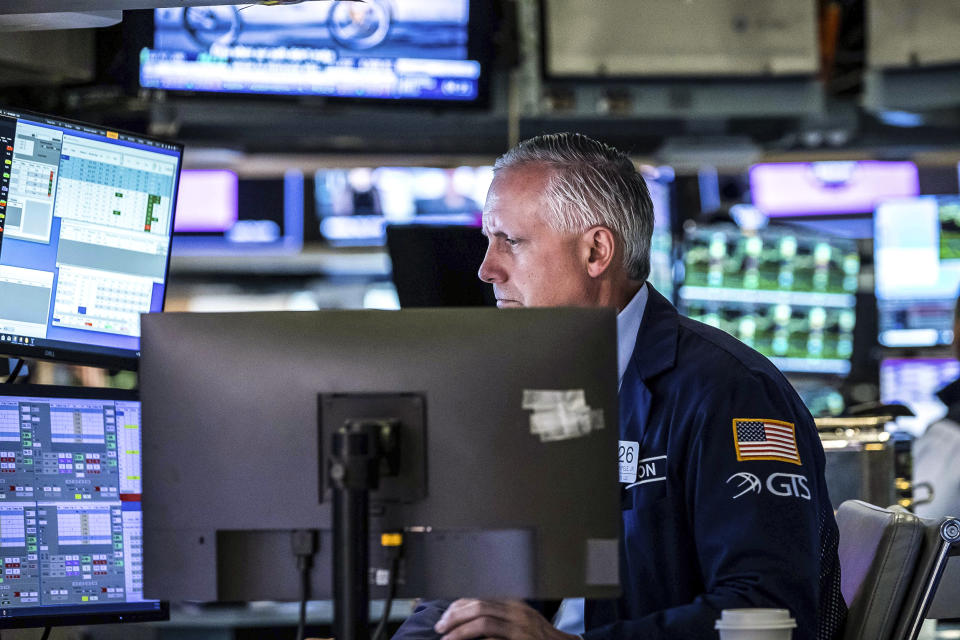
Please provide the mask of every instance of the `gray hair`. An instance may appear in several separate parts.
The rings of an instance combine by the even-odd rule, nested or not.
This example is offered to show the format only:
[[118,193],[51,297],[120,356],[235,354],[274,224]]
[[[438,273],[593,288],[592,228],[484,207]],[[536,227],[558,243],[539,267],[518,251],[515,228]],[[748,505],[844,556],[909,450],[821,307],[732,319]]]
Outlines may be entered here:
[[521,142],[496,160],[494,171],[529,165],[545,165],[554,170],[546,186],[547,224],[556,231],[577,233],[598,225],[609,228],[623,249],[625,270],[631,279],[645,281],[650,273],[650,250],[654,221],[653,207],[646,183],[629,158],[619,150],[581,134],[572,132],[538,136]]

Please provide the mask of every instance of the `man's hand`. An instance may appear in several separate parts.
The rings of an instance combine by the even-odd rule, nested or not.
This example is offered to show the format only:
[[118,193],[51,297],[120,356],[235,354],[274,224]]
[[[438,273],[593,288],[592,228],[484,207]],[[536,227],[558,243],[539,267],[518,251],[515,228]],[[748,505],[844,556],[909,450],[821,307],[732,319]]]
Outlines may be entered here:
[[521,601],[461,599],[452,603],[434,627],[435,631],[443,635],[442,640],[471,640],[475,638],[498,638],[506,640],[578,640],[578,636],[567,634],[556,629],[539,613]]

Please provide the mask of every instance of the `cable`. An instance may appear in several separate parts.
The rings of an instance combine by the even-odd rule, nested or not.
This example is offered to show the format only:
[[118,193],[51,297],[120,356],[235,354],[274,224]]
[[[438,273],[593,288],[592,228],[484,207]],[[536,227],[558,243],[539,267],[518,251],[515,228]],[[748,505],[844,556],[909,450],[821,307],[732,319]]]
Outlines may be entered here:
[[24,359],[18,358],[16,364],[8,377],[5,382],[8,384],[14,383],[16,379],[19,375],[25,363]]
[[397,590],[400,559],[402,555],[403,543],[403,536],[399,533],[386,533],[381,535],[381,545],[384,551],[391,560],[387,597],[384,602],[382,615],[377,627],[370,640],[380,640],[386,630],[391,612],[393,600]]
[[391,565],[389,584],[387,597],[384,603],[381,618],[375,631],[372,636],[372,640],[380,640],[387,627],[392,607],[392,603],[396,593],[397,585],[397,575],[399,567],[399,555],[393,558]]
[[301,583],[297,631],[296,636],[296,640],[304,640],[305,636],[306,610],[307,602],[309,598],[310,584],[310,562],[301,555],[298,559],[298,567],[300,571]]
[[49,637],[52,630],[52,626],[49,626],[45,627],[42,635],[40,640],[47,640]]
[[305,636],[306,607],[310,594],[310,572],[313,562],[313,557],[317,549],[317,532],[312,530],[296,530],[291,532],[291,544],[292,550],[297,560],[297,568],[301,576],[300,602],[296,640],[303,640]]

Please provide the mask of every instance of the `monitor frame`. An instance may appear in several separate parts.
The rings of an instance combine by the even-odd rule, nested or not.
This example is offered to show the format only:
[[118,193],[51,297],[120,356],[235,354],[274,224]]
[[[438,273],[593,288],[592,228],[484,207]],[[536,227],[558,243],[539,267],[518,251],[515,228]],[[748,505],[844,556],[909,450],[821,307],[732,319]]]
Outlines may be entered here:
[[[63,605],[68,607],[89,606],[93,609],[88,613],[47,613],[28,616],[16,616],[16,608],[11,616],[4,615],[8,610],[0,610],[0,629],[28,628],[32,627],[107,624],[138,622],[164,621],[169,619],[169,602],[152,600],[159,608],[152,610],[138,609],[136,605],[141,603],[114,603],[110,605]],[[18,384],[0,384],[0,397],[22,397],[94,400],[139,401],[139,392],[135,390],[109,388],[75,387],[52,385]],[[128,605],[128,611],[106,610],[116,604]]]
[[[78,342],[68,343],[64,346],[26,345],[3,341],[0,344],[0,354],[25,359],[35,359],[102,367],[112,369],[137,370],[139,362],[140,351],[93,345]],[[170,268],[176,209],[176,199],[183,162],[184,144],[130,131],[53,115],[18,109],[2,108],[0,112],[0,116],[30,118],[56,126],[64,124],[87,128],[89,132],[106,136],[108,132],[149,143],[164,145],[178,154],[177,165],[171,209],[171,223],[164,275],[160,309],[164,309],[169,282]],[[2,251],[2,237],[0,237],[0,251]]]

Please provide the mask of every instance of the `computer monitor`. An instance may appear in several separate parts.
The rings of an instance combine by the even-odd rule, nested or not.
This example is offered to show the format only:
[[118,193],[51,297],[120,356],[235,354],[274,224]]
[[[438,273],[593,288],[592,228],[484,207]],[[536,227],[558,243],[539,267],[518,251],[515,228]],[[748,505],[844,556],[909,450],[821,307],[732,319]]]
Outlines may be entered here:
[[4,159],[0,178],[0,353],[31,358],[44,358],[135,369],[139,350],[139,314],[163,310],[182,146],[134,134],[116,131],[101,126],[0,108],[0,155]]
[[[424,546],[408,546],[399,596],[612,597],[618,593],[617,544],[620,528],[620,495],[613,454],[618,441],[615,313],[609,309],[417,309],[397,311],[338,311],[225,314],[153,314],[144,317],[144,348],[140,375],[144,417],[145,593],[173,600],[299,599],[298,575],[290,544],[290,530],[331,528],[331,514],[322,471],[329,429],[344,424],[320,397],[351,402],[360,394],[404,394],[391,408],[372,407],[379,419],[406,411],[400,441],[400,479],[385,478],[380,493],[375,493],[372,530],[401,528]],[[322,536],[312,580],[312,597],[329,596],[329,540]],[[481,574],[512,581],[505,593],[495,581],[480,585]],[[454,556],[441,572],[428,559]]]
[[496,299],[491,285],[479,279],[478,272],[487,248],[487,241],[479,227],[460,225],[442,226],[413,224],[409,225],[388,225],[386,231],[387,245],[392,266],[392,278],[401,308],[424,307],[444,307],[496,306]]
[[683,249],[684,271],[683,284],[678,292],[679,306],[686,315],[725,330],[765,355],[783,371],[843,375],[849,372],[856,318],[855,301],[860,263],[855,241],[805,235],[788,228],[769,228],[749,234],[731,225],[686,228]]
[[60,387],[0,384],[0,475],[0,543],[3,559],[0,580],[0,628],[161,620],[168,616],[166,603],[143,598],[140,452],[141,412],[136,393],[122,390]]
[[492,166],[461,166],[454,168],[424,167],[358,167],[347,169],[322,169],[315,173],[315,208],[320,234],[327,243],[336,246],[372,246],[385,244],[385,226],[414,223],[446,225],[457,224],[479,226],[485,197],[493,176]]
[[289,170],[277,177],[239,177],[234,171],[219,169],[182,171],[177,201],[177,214],[172,245],[174,255],[221,255],[277,253],[282,254],[299,252],[303,248],[305,180],[300,170]]
[[960,363],[954,357],[904,357],[882,359],[880,367],[880,401],[884,404],[903,404],[912,410],[915,415],[897,417],[896,426],[917,436],[921,435],[926,427],[945,416],[948,408],[936,397],[936,392],[960,376]]
[[879,341],[883,346],[896,347],[931,346],[952,343],[954,311],[960,285],[960,196],[921,196],[916,198],[889,200],[879,204],[875,213],[874,255]]

